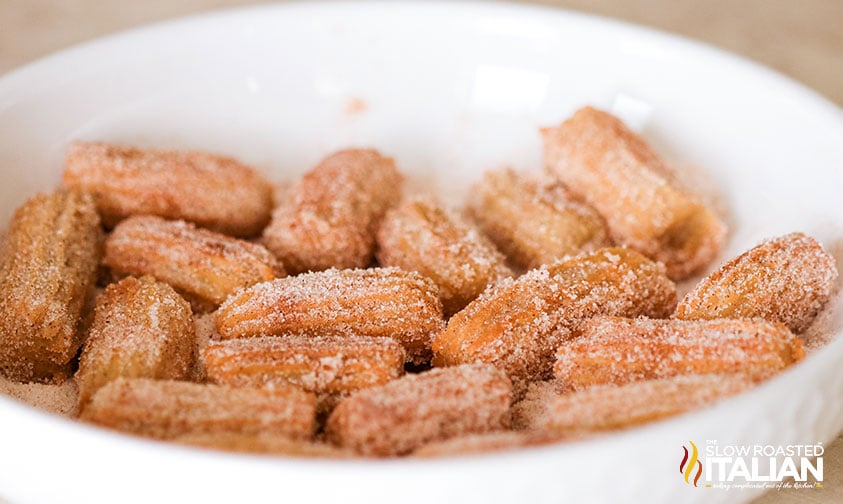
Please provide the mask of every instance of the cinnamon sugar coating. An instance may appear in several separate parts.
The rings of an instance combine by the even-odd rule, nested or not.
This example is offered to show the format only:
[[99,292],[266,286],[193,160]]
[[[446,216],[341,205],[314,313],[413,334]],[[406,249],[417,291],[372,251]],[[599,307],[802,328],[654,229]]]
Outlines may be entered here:
[[369,336],[394,338],[404,346],[408,360],[418,363],[426,362],[430,357],[430,344],[432,337],[444,327],[441,302],[438,297],[438,290],[432,281],[416,273],[393,268],[372,268],[353,270],[338,270],[334,269],[264,282],[238,292],[221,305],[216,314],[217,330],[223,339],[270,335],[333,336]]
[[670,170],[645,141],[629,129],[618,118],[588,106],[579,110],[559,127],[543,129],[545,162],[548,170],[577,195],[595,208],[606,219],[611,237],[616,243],[627,245],[666,265],[669,276],[674,279],[683,279],[704,268],[719,252],[725,239],[726,226],[711,209],[677,188]]
[[111,228],[121,220],[132,215],[149,214],[171,219],[182,219],[219,232],[236,236],[251,236],[260,232],[270,220],[273,187],[255,170],[231,158],[198,151],[178,151],[143,149],[97,142],[74,142],[68,150],[63,178],[64,186],[86,191],[92,194],[105,224]]
[[404,374],[405,353],[402,346],[392,339],[354,336],[270,336],[264,337],[235,339],[211,343],[204,351],[205,369],[210,382],[232,386],[273,386],[277,383],[289,383],[318,394],[339,394],[386,383]]
[[101,250],[102,232],[94,204],[90,196],[78,192],[58,191],[48,194],[39,194],[26,201],[14,214],[5,238],[0,267],[0,374],[18,382],[41,381],[61,381],[71,373],[70,367],[82,341],[77,330],[84,305],[92,293]]
[[350,149],[337,152],[324,159],[290,189],[281,205],[273,211],[272,220],[263,235],[265,246],[280,258],[289,272],[294,274],[309,271],[317,271],[332,268],[360,268],[368,266],[373,256],[376,229],[386,210],[400,199],[403,178],[396,168],[393,160],[369,149]]
[[337,406],[327,421],[326,438],[333,443],[365,455],[390,456],[407,454],[424,444],[470,433],[480,433],[504,429],[508,426],[511,395],[511,383],[504,374],[491,366],[474,364],[442,369],[435,369],[418,374],[411,374],[381,386],[358,391]]
[[578,389],[599,384],[622,384],[640,380],[662,378],[685,374],[742,373],[755,379],[764,379],[803,359],[805,355],[802,342],[783,325],[759,320],[727,320],[695,321],[634,319],[603,316],[592,318],[580,327],[580,336],[559,346],[554,371],[554,376],[570,389]]
[[476,455],[490,452],[534,446],[562,441],[564,437],[557,435],[547,435],[542,432],[529,432],[499,431],[490,433],[472,434],[452,438],[442,441],[432,442],[421,447],[413,452],[413,457],[428,458],[451,456]]
[[528,269],[551,263],[564,257],[611,245],[604,220],[594,209],[582,202],[574,200],[567,189],[559,183],[536,180],[511,169],[485,172],[481,181],[469,191],[467,208],[471,216],[498,247],[518,266]]
[[478,295],[489,285],[513,274],[504,263],[505,259],[483,235],[456,215],[446,210],[430,198],[415,197],[388,211],[377,234],[378,249],[375,257],[382,266],[394,266],[410,271],[416,271],[433,280],[439,287],[445,315],[450,315],[460,310]]
[[802,333],[807,329],[828,301],[838,276],[834,258],[814,239],[801,233],[792,233],[762,243],[728,262],[703,280],[683,298],[676,311],[675,318],[687,320],[729,318],[760,318],[785,324],[795,333]]
[[152,438],[169,439],[187,435],[216,434],[261,434],[282,436],[302,440],[311,439],[315,429],[316,397],[293,386],[277,386],[272,389],[252,388],[236,388],[179,381],[120,378],[110,382],[98,390],[80,416],[82,420],[124,432]]
[[283,267],[270,252],[261,245],[233,238],[201,228],[184,221],[170,221],[154,216],[132,216],[119,223],[106,240],[103,262],[116,276],[131,275],[152,275],[174,287],[194,304],[199,311],[207,311],[217,306],[237,290],[285,275]]
[[292,439],[283,435],[263,434],[247,434],[227,432],[223,433],[198,433],[188,434],[174,438],[174,442],[201,448],[232,452],[266,455],[308,458],[350,458],[354,456],[352,452],[327,444],[311,441]]
[[193,318],[189,304],[168,285],[157,281],[150,276],[139,278],[129,277],[110,285],[97,298],[94,318],[81,354],[76,379],[79,389],[79,402],[81,410],[99,388],[118,377],[185,380],[190,378],[194,360],[195,332]]
[[478,361],[494,364],[507,372],[510,377],[518,381],[545,379],[550,376],[556,347],[584,320],[598,314],[663,317],[671,313],[675,305],[675,286],[665,275],[664,267],[629,249],[607,248],[563,260],[529,272],[515,280],[501,282],[488,290],[449,320],[446,329],[434,338],[434,364],[439,366]]
[[639,381],[620,385],[608,384],[591,386],[581,391],[561,394],[554,383],[542,382],[532,384],[524,399],[513,406],[513,424],[517,429],[571,435],[620,429],[634,426],[690,411],[746,390],[753,385],[753,381],[741,374],[707,374],[703,375],[682,375],[665,378]]

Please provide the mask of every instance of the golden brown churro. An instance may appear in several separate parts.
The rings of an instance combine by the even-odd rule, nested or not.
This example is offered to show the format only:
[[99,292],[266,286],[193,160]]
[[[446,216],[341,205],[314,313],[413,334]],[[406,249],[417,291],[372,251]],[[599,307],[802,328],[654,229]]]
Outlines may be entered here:
[[199,384],[179,381],[117,378],[98,390],[80,416],[83,420],[128,433],[161,439],[169,439],[191,434],[257,434],[278,435],[301,440],[310,439],[314,433],[316,400],[314,396],[293,386],[277,386],[272,389],[254,388],[232,388],[208,384]]
[[666,378],[640,381],[619,385],[610,384],[593,386],[577,392],[560,394],[553,383],[541,382],[531,385],[524,399],[513,406],[513,423],[515,428],[571,435],[625,428],[683,413],[741,392],[751,387],[754,383],[747,376],[739,374],[708,374],[704,375],[683,375]]
[[509,421],[509,409],[511,398],[511,383],[504,374],[491,366],[474,364],[441,369],[435,369],[418,374],[409,375],[381,386],[358,391],[337,406],[327,421],[326,434],[328,440],[339,446],[352,449],[362,454],[385,456],[406,454],[427,443],[465,434],[487,432],[507,428]]
[[174,438],[174,442],[197,447],[224,451],[266,455],[312,458],[349,458],[355,456],[353,452],[341,449],[331,445],[317,442],[292,439],[283,435],[261,434],[246,434],[226,432],[224,433],[198,433],[188,434]]
[[99,143],[75,142],[68,150],[63,178],[65,186],[91,192],[105,224],[110,227],[128,216],[143,214],[155,215],[170,219],[183,219],[222,233],[238,236],[250,236],[259,233],[269,221],[272,197],[272,186],[254,170],[231,158],[196,151],[186,152],[145,149]]
[[814,239],[801,233],[794,233],[766,241],[730,261],[699,283],[694,290],[686,295],[676,310],[676,318],[687,320],[724,318],[762,318],[772,322],[784,323],[796,334],[805,331],[828,301],[838,275],[833,257]]
[[264,241],[267,247],[281,259],[288,271],[294,274],[309,271],[317,271],[332,268],[360,268],[368,266],[372,258],[376,229],[386,210],[400,199],[403,178],[396,168],[394,161],[373,150],[354,149],[340,151],[329,156],[307,174],[287,193],[285,201],[273,212],[271,223],[264,232]]
[[376,256],[381,266],[395,266],[410,271],[416,271],[433,280],[439,287],[445,315],[450,315],[460,310],[483,291],[485,287],[503,278],[512,276],[512,272],[504,264],[504,258],[484,236],[457,216],[447,211],[429,198],[412,198],[388,212],[377,234],[378,250]]
[[596,211],[584,203],[574,200],[565,188],[559,183],[547,184],[510,169],[485,173],[481,182],[475,185],[470,192],[467,207],[471,216],[491,239],[514,263],[523,268],[536,268],[544,264],[549,264],[564,257],[610,245],[604,220]]
[[328,394],[346,393],[359,389],[383,384],[401,376],[404,371],[405,353],[400,343],[389,338],[380,338],[353,336],[271,336],[265,337],[235,339],[211,343],[204,351],[205,369],[210,382],[233,386],[271,386],[277,383],[290,383],[317,394]]
[[633,319],[600,316],[591,319],[580,326],[580,336],[559,346],[553,374],[566,386],[573,390],[604,383],[621,384],[646,379],[664,378],[683,374],[742,373],[756,379],[764,379],[803,359],[805,355],[802,342],[783,325],[759,320],[726,320],[696,321]]
[[134,216],[120,222],[106,240],[103,262],[116,276],[149,274],[171,285],[191,301],[199,311],[209,311],[221,303],[236,290],[286,275],[283,267],[270,252],[260,245],[236,239],[197,227],[184,221],[170,221],[153,216]]
[[0,268],[0,373],[15,381],[59,381],[71,374],[70,365],[81,344],[81,337],[77,330],[83,306],[92,293],[101,250],[102,232],[93,201],[88,195],[75,192],[58,191],[32,197],[16,210],[5,238]]
[[217,330],[223,339],[269,335],[293,335],[316,336],[345,335],[391,337],[402,343],[408,353],[407,358],[419,364],[430,359],[430,338],[444,327],[441,302],[438,297],[438,290],[432,281],[414,272],[408,272],[395,268],[372,268],[364,270],[330,270],[284,278],[255,285],[232,296],[218,309],[216,316]]
[[481,361],[497,365],[518,381],[542,379],[550,376],[556,346],[586,318],[599,314],[664,317],[671,313],[675,304],[675,285],[665,276],[664,267],[629,249],[607,248],[562,260],[541,269],[533,270],[513,281],[505,281],[488,290],[466,308],[451,318],[446,329],[435,337],[432,347],[435,353],[434,364],[439,366]]
[[452,438],[442,441],[432,442],[421,447],[413,452],[413,457],[426,458],[431,458],[447,456],[454,456],[475,455],[493,451],[530,447],[560,441],[566,438],[560,435],[548,435],[543,432],[529,432],[499,431],[490,433],[472,434]]
[[117,378],[189,379],[194,360],[195,333],[193,318],[189,304],[168,285],[157,281],[148,275],[139,279],[128,277],[107,287],[97,299],[94,318],[81,354],[76,380],[79,388],[79,402],[81,410],[96,391],[108,382]]
[[650,148],[645,141],[630,130],[616,116],[585,106],[559,127],[543,129],[545,162],[548,170],[576,194],[594,207],[606,220],[611,235],[616,243],[627,245],[665,264],[671,278],[682,279],[702,269],[717,255],[725,238],[726,226],[711,210],[676,187],[671,173],[664,163]]

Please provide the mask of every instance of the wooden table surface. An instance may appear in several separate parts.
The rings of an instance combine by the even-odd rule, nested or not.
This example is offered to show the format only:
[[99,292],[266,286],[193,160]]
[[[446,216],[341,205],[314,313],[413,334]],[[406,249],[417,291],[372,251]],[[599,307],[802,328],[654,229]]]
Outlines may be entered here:
[[[837,103],[843,106],[843,0],[641,0],[534,0],[529,2],[568,8],[616,18],[680,34],[724,48],[765,64],[809,86]],[[164,19],[216,9],[256,3],[242,0],[147,0],[140,2],[104,0],[0,0],[0,74],[67,46],[117,31]],[[823,490],[798,490],[771,492],[757,500],[755,504],[824,503],[843,502],[843,436],[828,447],[824,456],[825,484]]]

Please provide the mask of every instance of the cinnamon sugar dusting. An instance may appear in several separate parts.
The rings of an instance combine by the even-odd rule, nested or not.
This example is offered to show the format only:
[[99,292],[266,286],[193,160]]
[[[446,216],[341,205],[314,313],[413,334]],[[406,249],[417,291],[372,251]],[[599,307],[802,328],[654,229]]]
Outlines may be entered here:
[[69,379],[60,384],[22,383],[17,383],[0,376],[0,392],[29,405],[44,411],[72,418],[77,415],[77,402],[78,390],[74,379]]
[[570,436],[591,432],[612,430],[630,427],[692,410],[747,389],[753,385],[753,381],[741,374],[709,374],[705,375],[686,375],[660,379],[639,381],[622,385],[607,384],[593,386],[578,392],[563,394],[566,385],[552,382],[539,382],[532,384],[524,399],[513,406],[513,425],[518,429],[528,431],[553,432]]
[[[703,407],[742,391],[795,364],[828,341],[841,321],[839,262],[812,238],[797,232],[758,244],[699,282],[678,304],[675,282],[707,268],[726,238],[725,225],[710,207],[680,186],[667,166],[642,139],[611,115],[587,107],[557,128],[543,129],[547,171],[533,175],[504,170],[486,173],[467,198],[468,221],[429,195],[402,198],[404,177],[393,160],[372,149],[347,149],[328,156],[301,178],[273,186],[254,170],[232,159],[207,153],[148,150],[97,143],[75,143],[68,151],[63,190],[33,197],[15,212],[0,258],[0,392],[47,411],[128,433],[202,448],[292,457],[428,457],[473,454],[588,438]],[[352,98],[345,113],[359,116],[367,104]],[[104,238],[99,219],[114,230]]]

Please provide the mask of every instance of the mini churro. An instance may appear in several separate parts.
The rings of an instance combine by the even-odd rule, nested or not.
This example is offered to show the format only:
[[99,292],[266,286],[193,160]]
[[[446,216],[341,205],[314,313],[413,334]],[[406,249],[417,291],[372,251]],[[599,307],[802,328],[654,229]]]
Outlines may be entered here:
[[545,162],[548,170],[576,194],[595,208],[606,220],[610,234],[616,243],[627,245],[654,259],[664,263],[671,278],[678,279],[686,278],[706,266],[717,255],[725,239],[726,226],[711,209],[678,189],[668,168],[643,140],[613,115],[585,106],[559,127],[543,129]]
[[230,297],[217,311],[216,320],[217,330],[223,339],[269,335],[331,336],[329,335],[392,337],[406,348],[408,360],[418,363],[429,361],[431,337],[444,327],[441,302],[438,297],[438,290],[432,281],[414,272],[408,272],[395,268],[373,268],[364,270],[330,270],[300,275],[257,284]]
[[703,280],[683,298],[676,310],[675,318],[687,320],[726,318],[760,318],[785,324],[796,334],[805,331],[828,301],[838,275],[834,259],[816,240],[801,233],[794,233],[766,241],[728,262]]
[[102,233],[93,200],[86,194],[64,191],[33,196],[16,210],[4,240],[0,271],[0,373],[15,381],[61,381],[71,373],[71,363],[81,344],[81,334],[77,331],[83,307],[92,293],[101,249]]
[[563,440],[562,436],[548,436],[543,433],[533,432],[498,431],[489,433],[473,434],[451,438],[443,441],[432,442],[421,447],[413,452],[413,457],[426,458],[432,458],[446,456],[456,456],[475,455],[493,451],[529,447]]
[[574,390],[597,384],[622,384],[645,379],[665,378],[682,374],[742,373],[754,379],[764,379],[801,360],[805,355],[802,342],[783,325],[759,320],[727,320],[695,321],[635,319],[602,316],[593,318],[581,325],[579,336],[559,346],[554,371],[555,377],[567,387]]
[[79,402],[81,410],[96,391],[108,382],[117,378],[189,379],[194,361],[195,332],[193,318],[189,304],[168,285],[157,281],[150,276],[139,278],[129,277],[110,285],[97,298],[94,318],[81,354],[76,380],[79,388]]
[[225,432],[223,433],[193,433],[177,437],[171,440],[177,443],[203,448],[232,452],[267,455],[313,458],[349,458],[354,456],[354,452],[343,450],[332,445],[317,442],[293,439],[282,435],[262,434],[248,434]]
[[238,236],[250,236],[259,233],[269,221],[272,201],[272,185],[254,170],[231,158],[195,151],[186,152],[145,149],[101,143],[75,142],[68,150],[63,178],[65,186],[91,192],[105,224],[111,228],[127,216],[146,214],[172,219],[183,219],[222,233]]
[[351,149],[337,152],[324,159],[289,190],[284,201],[273,213],[272,220],[263,235],[265,245],[280,258],[289,272],[296,273],[334,268],[360,268],[368,266],[372,258],[375,240],[375,231],[386,210],[400,199],[403,178],[396,168],[394,161],[373,150]]
[[80,416],[82,420],[132,434],[161,439],[170,439],[186,435],[213,434],[261,434],[285,436],[294,439],[310,439],[314,434],[316,401],[314,396],[293,386],[277,386],[271,389],[255,388],[233,388],[209,384],[200,384],[179,381],[117,378],[98,390]]
[[406,454],[427,443],[470,433],[480,433],[503,429],[508,426],[512,384],[502,372],[490,366],[474,364],[441,369],[435,369],[418,374],[409,375],[381,386],[360,390],[339,404],[328,419],[326,426],[326,438],[337,445],[367,455],[389,456]]
[[610,384],[593,386],[577,392],[560,394],[553,383],[541,382],[531,385],[524,399],[513,406],[513,425],[518,429],[572,435],[625,428],[676,415],[692,410],[746,390],[753,385],[753,381],[741,374],[707,374],[703,375],[683,375],[666,378],[640,381],[619,385]]
[[552,184],[544,183],[510,169],[485,173],[482,180],[469,192],[467,208],[471,216],[491,239],[514,263],[523,268],[536,268],[544,264],[549,264],[564,257],[610,245],[604,221],[596,211],[582,202],[574,200],[566,189],[559,183]]
[[505,370],[516,381],[543,379],[550,376],[556,346],[586,318],[600,314],[663,317],[669,315],[675,306],[675,286],[665,275],[664,267],[629,249],[607,248],[559,261],[551,265],[531,271],[516,280],[505,281],[490,289],[450,319],[445,330],[433,338],[434,364],[438,366],[480,361],[491,363]]
[[283,267],[270,252],[260,245],[233,238],[195,226],[185,221],[170,221],[154,216],[132,216],[119,223],[106,240],[103,262],[116,276],[149,274],[171,285],[187,297],[199,311],[210,311],[237,290],[262,282],[285,276]]
[[211,343],[204,351],[205,369],[210,382],[233,386],[272,386],[278,383],[290,383],[317,394],[341,394],[364,388],[383,384],[401,376],[404,371],[405,353],[401,344],[392,339],[354,336],[271,336],[265,337],[235,339]]
[[503,278],[512,276],[512,272],[504,264],[505,259],[481,233],[457,216],[447,211],[429,198],[413,198],[390,210],[386,215],[377,234],[378,249],[376,256],[382,266],[395,266],[410,271],[416,271],[433,280],[439,287],[445,315],[450,315],[460,310],[483,291],[487,286]]

